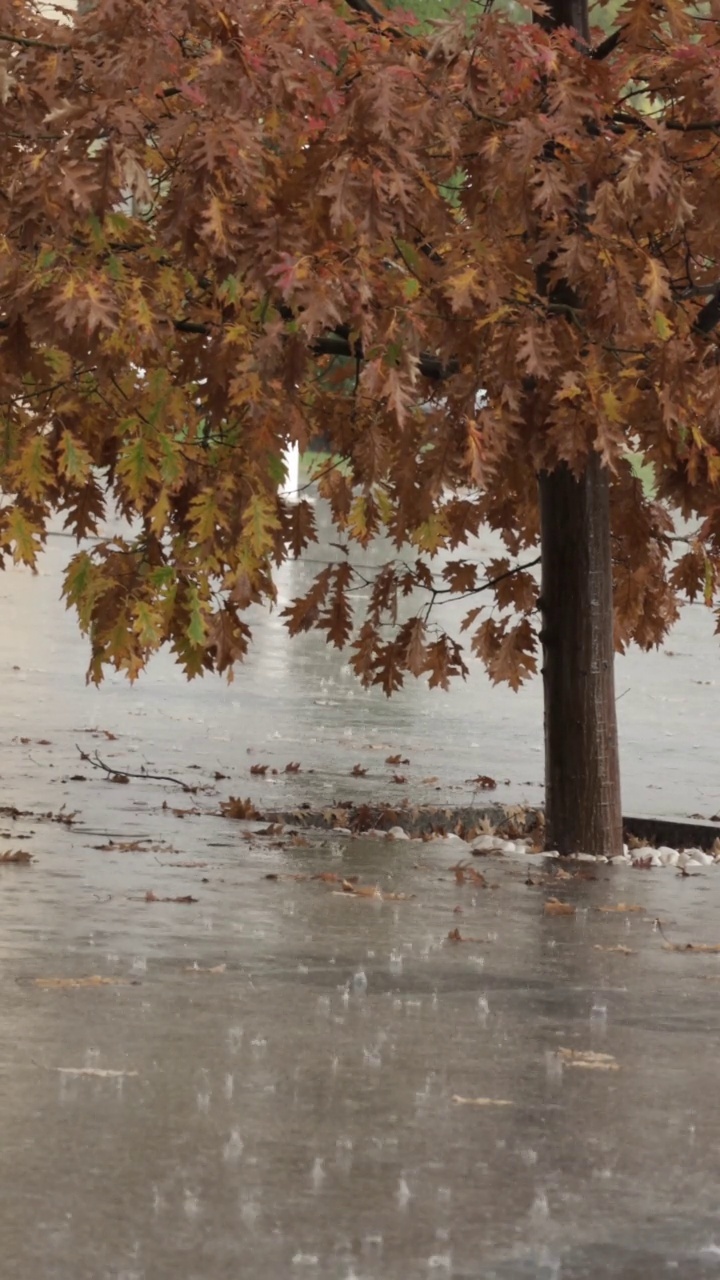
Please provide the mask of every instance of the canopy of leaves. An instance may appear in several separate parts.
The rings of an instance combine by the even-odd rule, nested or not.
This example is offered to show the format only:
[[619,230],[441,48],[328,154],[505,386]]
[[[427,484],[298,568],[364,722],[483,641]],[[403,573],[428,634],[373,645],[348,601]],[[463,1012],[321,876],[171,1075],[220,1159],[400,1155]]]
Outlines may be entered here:
[[[110,664],[134,677],[158,646],[169,642],[187,673],[230,669],[248,650],[247,607],[274,598],[272,568],[316,539],[313,507],[279,498],[283,450],[323,433],[332,453],[318,480],[344,547],[381,537],[398,551],[374,575],[362,615],[351,608],[360,573],[346,560],[322,570],[309,593],[286,611],[291,632],[319,627],[335,645],[352,644],[355,671],[390,692],[411,672],[441,686],[466,667],[458,639],[446,635],[430,608],[451,594],[472,595],[488,582],[487,605],[471,609],[464,630],[493,678],[517,683],[534,669],[536,586],[515,560],[537,540],[536,474],[563,461],[579,473],[594,449],[612,472],[617,641],[654,645],[674,619],[681,595],[714,600],[720,553],[720,383],[715,325],[720,318],[720,69],[718,0],[696,10],[676,0],[627,0],[618,15],[619,36],[592,51],[571,32],[464,7],[428,31],[364,3],[327,0],[102,0],[81,17],[45,18],[29,0],[0,0],[0,551],[33,566],[54,512],[81,541],[112,511],[134,520],[133,533],[84,545],[68,567],[64,591],[91,643],[91,679]],[[481,568],[465,547],[484,524],[501,533],[508,556]],[[700,524],[680,562],[671,556],[672,509]],[[647,497],[629,465],[628,450],[645,457],[655,470],[655,497]]]

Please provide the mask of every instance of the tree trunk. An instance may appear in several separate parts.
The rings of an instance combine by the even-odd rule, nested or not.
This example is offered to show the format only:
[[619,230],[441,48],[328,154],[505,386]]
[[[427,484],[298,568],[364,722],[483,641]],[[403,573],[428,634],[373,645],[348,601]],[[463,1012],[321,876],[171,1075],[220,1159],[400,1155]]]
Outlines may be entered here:
[[542,569],[541,595],[545,718],[545,771],[546,847],[564,855],[581,852],[618,857],[622,851],[622,826],[614,674],[612,578],[608,473],[594,452],[579,482],[564,465],[554,471],[542,473],[539,481]]

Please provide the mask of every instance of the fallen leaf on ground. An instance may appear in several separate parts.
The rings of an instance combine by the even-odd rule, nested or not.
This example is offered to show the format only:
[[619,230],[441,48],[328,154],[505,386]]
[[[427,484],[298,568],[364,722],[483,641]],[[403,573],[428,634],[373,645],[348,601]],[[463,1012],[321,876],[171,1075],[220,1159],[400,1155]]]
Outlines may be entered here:
[[31,980],[31,984],[45,989],[74,988],[86,988],[90,987],[139,985],[136,980],[119,977],[109,977],[97,975],[82,977],[39,977]]
[[346,895],[363,898],[387,901],[400,901],[407,900],[414,896],[390,891],[382,891],[378,885],[371,886],[359,884],[354,876],[353,878],[343,878],[340,882],[342,895]]
[[255,832],[256,835],[261,836],[277,836],[283,833],[284,827],[284,822],[275,822],[262,829]]
[[385,763],[389,765],[410,765],[410,759],[402,757],[402,755],[398,753],[398,754],[389,756],[385,759]]
[[115,773],[110,776],[108,780],[112,783],[117,784],[129,784],[130,780],[128,776],[122,773]]
[[353,767],[350,772],[352,776],[359,777],[363,777],[367,774],[368,770],[364,767],[357,763]]
[[595,944],[593,949],[605,952],[617,953],[626,955],[636,954],[634,950],[621,944],[613,946],[604,946],[597,944]]
[[221,802],[220,809],[221,815],[228,818],[243,820],[251,820],[259,817],[259,813],[250,799],[251,798],[243,799],[231,795],[227,801]]
[[112,852],[150,852],[157,853],[161,852],[166,853],[172,852],[172,848],[164,844],[156,843],[151,843],[147,840],[140,839],[129,841],[117,841],[111,840],[107,843],[102,845],[92,847],[95,851]]
[[633,913],[642,912],[646,909],[638,905],[621,902],[613,905],[600,906],[595,909],[601,913]]
[[255,763],[250,768],[250,774],[257,776],[264,776],[270,767],[268,764],[263,764]]
[[515,1105],[511,1100],[499,1099],[495,1099],[487,1097],[478,1097],[474,1098],[457,1095],[453,1095],[451,1100],[454,1104],[461,1105],[466,1105],[482,1107],[502,1107]]
[[184,869],[204,869],[208,866],[208,862],[198,861],[188,861],[186,862],[175,861],[168,863],[166,862],[159,864],[164,867],[170,867]]
[[477,887],[487,888],[487,883],[486,878],[474,868],[465,862],[461,862],[450,868],[455,873],[455,879],[457,884],[461,885],[469,883]]
[[483,790],[493,790],[497,788],[497,783],[495,779],[487,775],[479,775],[474,778],[468,780],[469,784],[477,787]]
[[393,774],[391,781],[394,783],[399,785],[407,783],[407,777],[403,775],[397,774]]
[[663,949],[676,952],[681,952],[685,953],[689,952],[711,954],[715,954],[720,953],[720,944],[698,944],[688,943],[680,944],[666,941],[663,945]]
[[31,862],[33,858],[29,851],[25,850],[8,850],[0,854],[0,863],[7,864],[26,864]]
[[619,1065],[613,1056],[609,1054],[600,1053],[588,1050],[584,1051],[561,1047],[557,1051],[557,1057],[567,1066],[587,1069],[608,1070],[619,1070]]
[[196,964],[185,966],[184,971],[202,974],[222,974],[226,972],[227,968],[226,963],[222,963],[216,966],[202,968]]
[[75,1076],[86,1076],[104,1078],[112,1078],[137,1077],[140,1073],[135,1070],[122,1070],[112,1069],[90,1068],[55,1067],[54,1070],[63,1074]]
[[151,890],[147,890],[144,901],[148,903],[156,903],[160,902],[165,903],[190,904],[197,903],[198,899],[188,894],[183,896],[173,897],[159,897]]
[[544,913],[548,915],[574,915],[576,910],[573,904],[562,902],[554,897],[547,900],[544,904]]
[[485,940],[475,937],[467,937],[462,935],[457,927],[448,933],[447,940],[458,943],[483,943]]
[[301,766],[299,762],[291,761],[285,767],[284,772],[290,774],[296,774],[301,772]]

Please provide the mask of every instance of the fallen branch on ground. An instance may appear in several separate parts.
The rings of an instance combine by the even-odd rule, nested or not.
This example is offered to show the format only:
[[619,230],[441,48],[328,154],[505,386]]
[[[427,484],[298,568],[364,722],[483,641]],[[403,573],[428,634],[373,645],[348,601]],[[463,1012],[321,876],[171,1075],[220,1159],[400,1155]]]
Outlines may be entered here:
[[83,761],[90,763],[92,767],[101,769],[110,775],[117,777],[133,778],[160,781],[164,781],[179,786],[186,792],[193,794],[197,793],[198,788],[185,783],[176,777],[165,775],[159,775],[147,772],[129,772],[124,769],[116,769],[103,762],[97,753],[91,756],[85,752],[76,744],[77,749]]

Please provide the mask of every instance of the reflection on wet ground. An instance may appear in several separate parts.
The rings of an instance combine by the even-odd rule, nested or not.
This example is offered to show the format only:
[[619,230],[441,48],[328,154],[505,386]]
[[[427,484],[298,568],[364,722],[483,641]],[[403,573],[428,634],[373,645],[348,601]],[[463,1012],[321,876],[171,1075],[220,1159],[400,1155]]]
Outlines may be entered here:
[[[155,851],[99,850],[97,837],[36,823],[35,865],[2,870],[2,1096],[3,1276],[10,1280],[213,1280],[236,1275],[267,1280],[414,1280],[430,1276],[642,1280],[669,1272],[693,1279],[720,1267],[720,1207],[717,1190],[718,955],[666,951],[662,938],[707,943],[719,940],[717,871],[679,881],[675,872],[597,867],[594,879],[553,879],[538,857],[479,861],[492,889],[457,885],[452,869],[457,845],[341,840],[298,845],[254,836],[219,817],[153,815]],[[337,890],[351,874],[399,898],[359,898]],[[543,903],[555,894],[577,908],[574,916],[548,916]],[[339,881],[270,879],[332,870]]]

